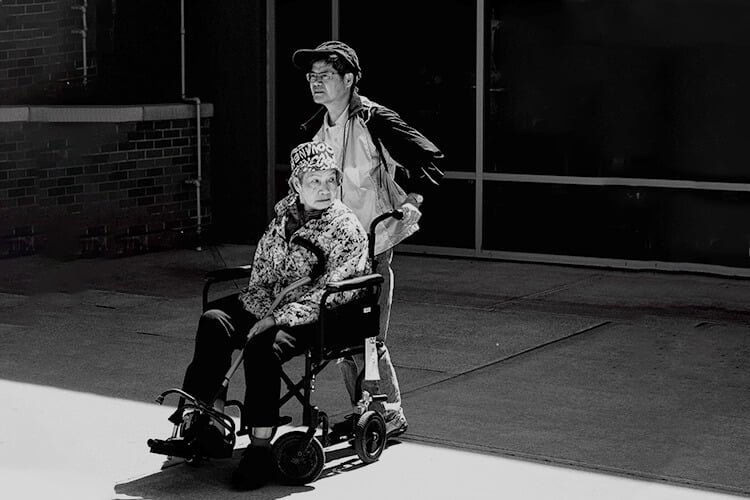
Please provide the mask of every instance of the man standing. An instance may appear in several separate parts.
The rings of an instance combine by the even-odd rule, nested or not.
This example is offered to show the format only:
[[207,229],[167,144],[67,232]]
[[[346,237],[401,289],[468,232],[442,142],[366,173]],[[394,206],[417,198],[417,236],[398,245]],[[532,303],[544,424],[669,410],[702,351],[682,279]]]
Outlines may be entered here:
[[[193,359],[186,371],[183,388],[186,392],[223,413],[226,393],[213,400],[231,363],[233,350],[243,349],[246,388],[243,416],[251,428],[250,443],[232,476],[234,486],[245,491],[265,485],[273,475],[271,440],[279,421],[280,366],[294,356],[301,354],[308,348],[318,329],[320,303],[327,283],[360,276],[369,273],[367,237],[356,217],[337,197],[341,174],[331,147],[321,142],[308,142],[299,145],[291,153],[292,174],[290,178],[291,193],[275,205],[275,218],[270,222],[255,251],[251,275],[247,287],[240,292],[211,302],[199,320]],[[221,425],[207,425],[193,419],[194,413],[186,410],[182,415],[184,429],[182,437],[150,441],[150,446],[158,445],[156,453],[184,457],[195,455],[190,443],[198,442],[200,456],[231,457],[232,450]],[[308,245],[296,243],[298,238],[319,249],[324,258],[323,275],[286,293],[276,307],[271,307],[282,291],[301,278],[311,275],[313,267],[320,264]],[[348,291],[331,296],[333,306],[343,304],[356,297],[356,292]]]
[[[343,173],[340,198],[356,215],[367,230],[375,216],[399,208],[405,213],[402,220],[390,219],[377,227],[375,246],[377,269],[385,278],[380,303],[381,308],[380,331],[378,338],[378,367],[381,381],[373,392],[386,394],[385,412],[386,428],[389,437],[401,434],[407,429],[397,378],[385,341],[387,337],[393,290],[393,273],[391,267],[393,247],[418,230],[418,221],[421,216],[420,208],[425,196],[434,190],[443,174],[436,164],[444,157],[439,149],[419,132],[404,122],[397,113],[358,94],[356,85],[361,78],[362,72],[356,52],[344,42],[328,41],[313,49],[298,49],[293,55],[293,63],[305,72],[313,100],[321,106],[320,110],[301,127],[305,140],[322,141],[332,146]],[[356,378],[363,365],[363,356],[339,360],[339,365],[352,402],[356,403]]]

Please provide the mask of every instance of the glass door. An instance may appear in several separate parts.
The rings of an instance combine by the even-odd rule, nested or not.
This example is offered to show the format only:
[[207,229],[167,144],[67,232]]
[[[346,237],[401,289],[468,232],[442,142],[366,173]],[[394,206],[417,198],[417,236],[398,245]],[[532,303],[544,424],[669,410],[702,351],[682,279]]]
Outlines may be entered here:
[[406,241],[411,246],[426,248],[434,246],[470,249],[474,247],[475,188],[473,179],[461,174],[472,173],[475,168],[475,130],[476,2],[455,0],[436,3],[426,0],[384,0],[377,3],[377,9],[365,2],[341,2],[340,19],[340,39],[351,45],[358,52],[364,75],[359,85],[360,94],[399,113],[405,121],[419,130],[443,151],[446,159],[442,167],[448,174],[433,199],[425,199],[420,231]]

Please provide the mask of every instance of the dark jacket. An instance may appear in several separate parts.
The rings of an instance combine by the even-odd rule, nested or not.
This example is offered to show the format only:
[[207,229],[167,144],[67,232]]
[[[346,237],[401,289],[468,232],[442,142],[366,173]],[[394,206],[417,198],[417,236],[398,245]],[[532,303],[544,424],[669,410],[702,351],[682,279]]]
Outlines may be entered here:
[[[381,158],[384,158],[381,147],[385,148],[395,161],[404,168],[397,169],[395,177],[398,184],[408,193],[426,194],[432,191],[439,183],[444,174],[438,166],[444,156],[436,146],[418,131],[406,123],[396,112],[367,99],[363,99],[355,92],[350,100],[349,118],[359,115],[364,121]],[[326,108],[322,107],[307,121],[300,126],[303,141],[311,140],[323,124]]]

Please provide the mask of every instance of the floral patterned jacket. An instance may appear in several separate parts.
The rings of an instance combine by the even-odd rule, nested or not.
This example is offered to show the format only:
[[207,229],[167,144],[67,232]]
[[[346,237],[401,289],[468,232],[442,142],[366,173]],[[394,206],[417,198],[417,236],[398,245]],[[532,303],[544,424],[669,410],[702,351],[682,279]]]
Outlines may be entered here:
[[[370,272],[370,263],[368,258],[367,235],[354,213],[337,199],[325,210],[319,218],[310,220],[298,229],[287,239],[285,233],[286,222],[298,199],[297,194],[290,194],[275,205],[276,216],[269,224],[256,249],[249,285],[239,295],[245,309],[258,318],[265,317],[270,306],[277,294],[291,283],[310,274],[317,259],[311,251],[293,241],[294,235],[304,238],[323,251],[326,258],[323,274],[313,282],[290,291],[272,313],[275,323],[280,326],[294,326],[316,322],[319,316],[320,303],[326,283],[364,275]],[[329,296],[327,304],[333,305],[345,303],[356,297],[356,291],[349,291]]]

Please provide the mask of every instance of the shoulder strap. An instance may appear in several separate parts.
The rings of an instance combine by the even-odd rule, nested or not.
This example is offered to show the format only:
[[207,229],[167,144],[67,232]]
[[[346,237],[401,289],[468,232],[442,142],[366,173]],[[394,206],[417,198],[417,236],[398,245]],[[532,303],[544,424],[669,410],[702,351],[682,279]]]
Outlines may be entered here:
[[323,274],[325,266],[325,254],[320,248],[307,239],[296,234],[291,241],[300,245],[313,253],[316,257],[317,261],[310,274],[312,279],[316,279]]

